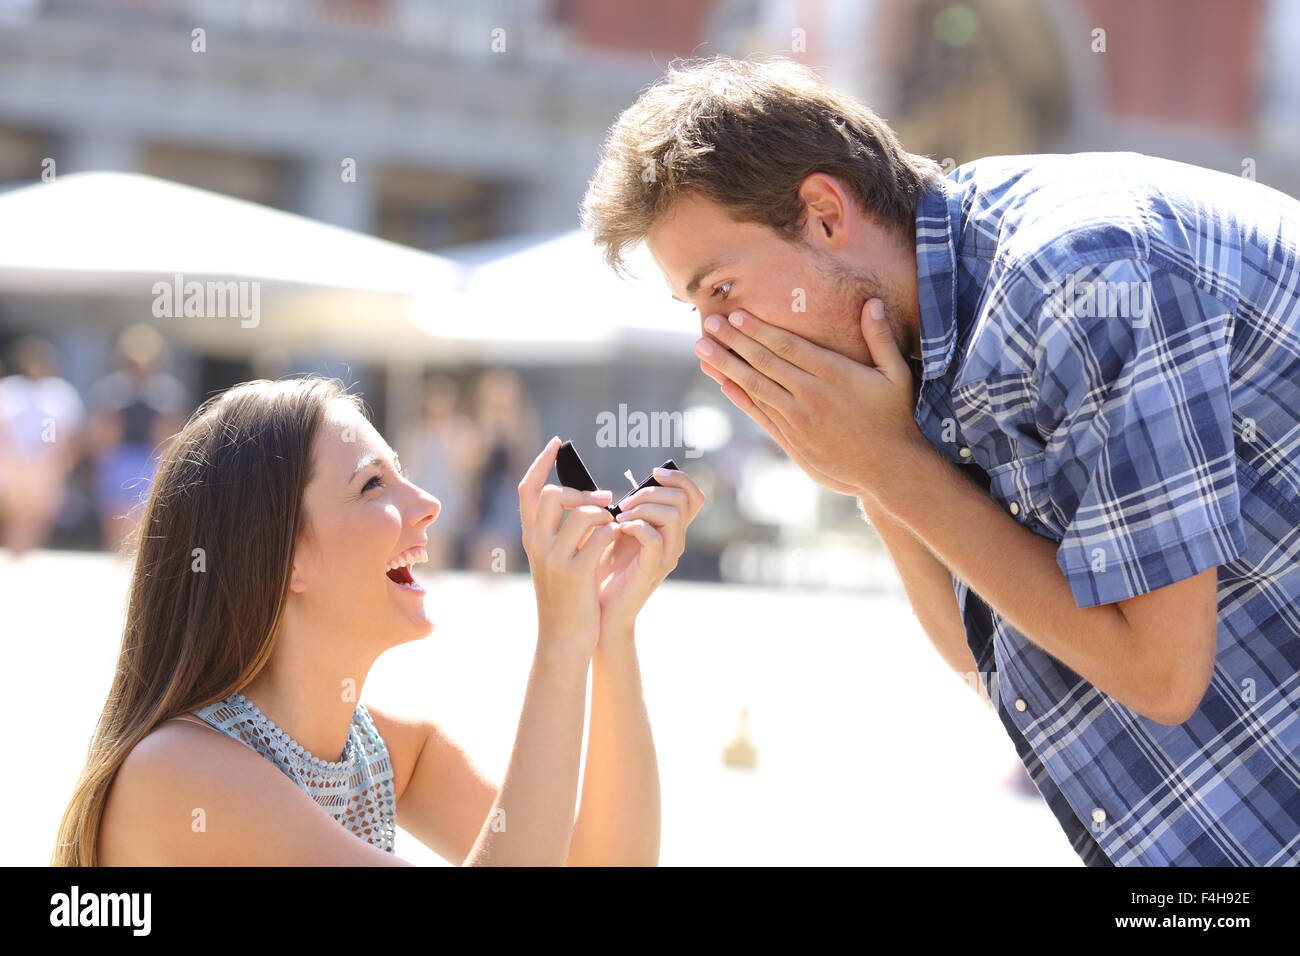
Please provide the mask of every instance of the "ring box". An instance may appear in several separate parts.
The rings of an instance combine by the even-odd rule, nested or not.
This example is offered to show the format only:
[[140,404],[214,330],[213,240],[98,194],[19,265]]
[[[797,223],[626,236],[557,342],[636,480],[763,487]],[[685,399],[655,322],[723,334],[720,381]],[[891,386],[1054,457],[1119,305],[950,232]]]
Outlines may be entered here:
[[[557,475],[561,485],[581,491],[595,491],[600,490],[581,459],[571,441],[565,441],[558,450],[555,465]],[[605,508],[616,518],[621,511],[622,503],[637,491],[650,486],[661,486],[652,474],[615,503]],[[680,470],[673,459],[668,459],[658,467],[673,470]]]

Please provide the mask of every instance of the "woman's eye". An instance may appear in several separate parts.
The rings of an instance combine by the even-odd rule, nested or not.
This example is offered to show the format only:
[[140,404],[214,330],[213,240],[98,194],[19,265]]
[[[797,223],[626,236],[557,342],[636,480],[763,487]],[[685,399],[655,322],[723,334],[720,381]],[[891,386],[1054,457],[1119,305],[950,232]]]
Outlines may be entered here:
[[367,481],[363,488],[363,492],[368,491],[371,487],[374,482],[381,482],[382,485],[380,476],[376,475]]
[[714,288],[713,293],[715,297],[721,291],[724,299],[729,295],[732,282],[728,281],[720,284]]

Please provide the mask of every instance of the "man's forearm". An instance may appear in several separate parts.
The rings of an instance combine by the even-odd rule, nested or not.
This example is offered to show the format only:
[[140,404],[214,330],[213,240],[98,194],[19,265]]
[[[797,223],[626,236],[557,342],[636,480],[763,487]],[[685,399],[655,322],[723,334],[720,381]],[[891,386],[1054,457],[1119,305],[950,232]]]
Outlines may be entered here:
[[1148,659],[1122,612],[1114,604],[1080,609],[1055,559],[1057,544],[1023,527],[932,447],[916,447],[898,464],[901,478],[875,490],[874,501],[922,541],[929,550],[1030,641],[1079,674],[1103,692],[1142,714],[1152,710],[1152,674],[1158,663]]
[[858,499],[863,512],[887,549],[903,584],[914,613],[935,649],[949,666],[961,676],[988,702],[988,697],[976,672],[976,663],[966,641],[965,629],[960,617],[949,570],[909,529],[892,516],[870,496],[864,495]]

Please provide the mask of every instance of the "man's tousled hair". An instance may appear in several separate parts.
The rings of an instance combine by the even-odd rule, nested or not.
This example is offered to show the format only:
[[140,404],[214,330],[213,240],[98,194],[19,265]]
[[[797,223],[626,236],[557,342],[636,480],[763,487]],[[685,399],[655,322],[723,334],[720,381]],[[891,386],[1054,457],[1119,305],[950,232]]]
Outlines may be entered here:
[[696,195],[721,204],[736,221],[766,224],[792,241],[806,223],[797,190],[805,177],[818,171],[839,179],[867,212],[903,237],[911,238],[917,204],[927,185],[943,173],[932,159],[904,152],[891,128],[865,105],[825,85],[811,69],[785,58],[746,59],[718,57],[677,61],[622,114],[609,131],[580,210],[581,223],[604,250],[606,262],[620,272],[624,267],[623,257],[683,195]]

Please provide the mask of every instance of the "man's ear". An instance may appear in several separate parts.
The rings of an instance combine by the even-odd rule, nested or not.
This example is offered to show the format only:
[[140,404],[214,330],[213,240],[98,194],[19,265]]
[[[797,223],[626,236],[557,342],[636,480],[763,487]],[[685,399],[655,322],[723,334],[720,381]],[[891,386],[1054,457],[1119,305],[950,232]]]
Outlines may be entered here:
[[808,175],[800,185],[798,193],[805,214],[805,240],[814,246],[833,251],[842,250],[850,240],[852,204],[850,195],[836,178],[819,172]]

